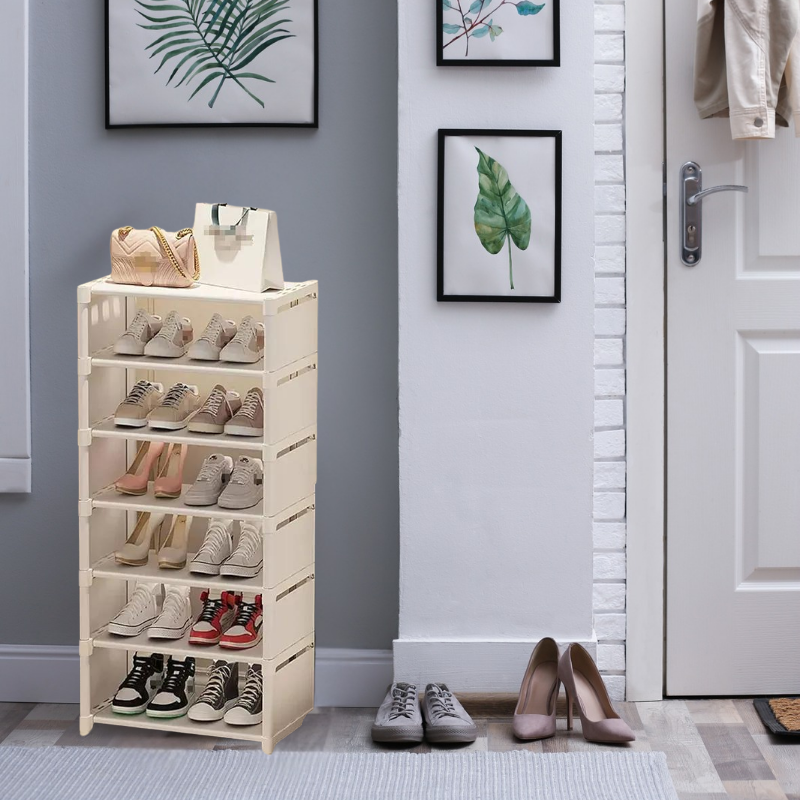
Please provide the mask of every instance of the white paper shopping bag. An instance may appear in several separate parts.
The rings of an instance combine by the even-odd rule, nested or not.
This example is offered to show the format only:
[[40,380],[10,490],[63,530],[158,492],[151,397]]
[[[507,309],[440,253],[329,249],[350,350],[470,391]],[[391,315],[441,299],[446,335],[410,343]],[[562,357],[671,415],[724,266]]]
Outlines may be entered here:
[[193,230],[200,261],[200,282],[230,288],[261,292],[271,289],[284,289],[284,284],[276,215],[273,211],[253,208],[216,204],[197,203]]

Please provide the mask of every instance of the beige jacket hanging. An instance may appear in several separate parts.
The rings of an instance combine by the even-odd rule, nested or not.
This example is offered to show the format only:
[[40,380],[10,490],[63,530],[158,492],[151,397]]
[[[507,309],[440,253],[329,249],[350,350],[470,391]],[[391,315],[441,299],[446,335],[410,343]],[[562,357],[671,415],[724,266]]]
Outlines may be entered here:
[[701,118],[730,116],[732,139],[754,139],[775,138],[775,125],[786,126],[794,111],[796,135],[800,135],[800,40],[797,35],[800,22],[800,0],[698,0],[698,18],[695,65],[695,102]]

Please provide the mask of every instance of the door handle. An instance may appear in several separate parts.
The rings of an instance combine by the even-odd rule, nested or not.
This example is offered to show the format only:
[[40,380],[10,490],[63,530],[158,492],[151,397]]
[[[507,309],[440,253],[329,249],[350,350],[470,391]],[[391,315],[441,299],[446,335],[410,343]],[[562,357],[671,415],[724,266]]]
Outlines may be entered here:
[[680,222],[682,247],[681,252],[682,263],[687,266],[694,266],[700,261],[702,254],[702,201],[704,197],[715,193],[727,191],[748,192],[748,187],[741,185],[721,185],[702,189],[702,171],[698,164],[690,161],[685,163],[680,169]]

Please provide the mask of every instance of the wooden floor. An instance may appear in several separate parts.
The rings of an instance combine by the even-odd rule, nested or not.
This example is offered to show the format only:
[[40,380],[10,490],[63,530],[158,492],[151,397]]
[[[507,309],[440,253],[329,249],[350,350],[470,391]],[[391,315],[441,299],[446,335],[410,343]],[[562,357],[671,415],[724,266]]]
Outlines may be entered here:
[[[665,752],[674,783],[681,800],[718,800],[729,797],[739,800],[800,800],[800,740],[785,740],[767,733],[749,700],[673,700],[651,703],[621,703],[616,706],[638,736],[630,749]],[[97,725],[89,736],[83,738],[78,734],[77,705],[17,704],[0,704],[0,746],[82,746],[196,749],[260,749],[258,743]],[[603,747],[585,742],[578,729],[567,733],[562,713],[557,734],[553,739],[527,744],[516,741],[511,732],[510,718],[513,710],[513,697],[476,698],[467,696],[462,698],[479,727],[479,739],[466,749],[482,751],[528,750],[539,753],[592,750]],[[375,710],[365,709],[323,708],[309,715],[301,728],[280,744],[276,750],[377,751],[388,749],[372,744],[369,733]],[[432,749],[425,744],[406,750],[425,753]]]

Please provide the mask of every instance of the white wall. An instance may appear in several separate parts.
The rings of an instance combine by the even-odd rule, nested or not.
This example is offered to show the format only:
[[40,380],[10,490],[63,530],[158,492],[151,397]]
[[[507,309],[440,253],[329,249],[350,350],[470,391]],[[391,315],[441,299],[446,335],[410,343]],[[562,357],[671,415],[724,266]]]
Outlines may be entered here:
[[[399,639],[395,641],[395,671],[397,679],[449,679],[457,690],[516,690],[532,643],[545,635],[592,644],[592,536],[594,272],[593,6],[562,2],[562,67],[533,69],[435,68],[434,7],[430,2],[399,3],[399,290],[401,575]],[[554,305],[438,304],[435,299],[436,207],[436,130],[441,127],[562,129],[563,133],[563,303]]]

